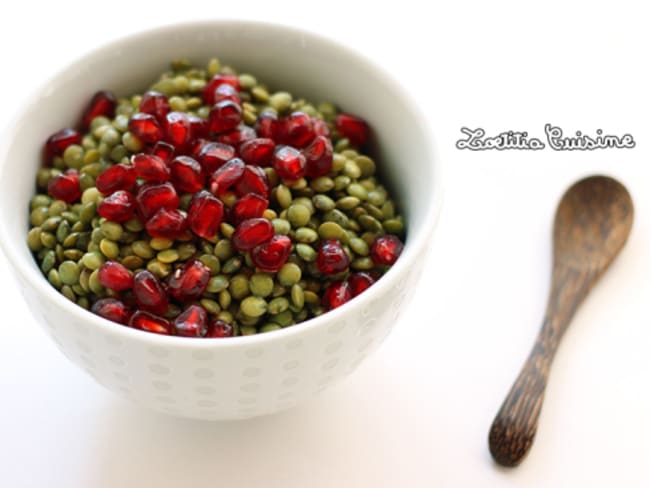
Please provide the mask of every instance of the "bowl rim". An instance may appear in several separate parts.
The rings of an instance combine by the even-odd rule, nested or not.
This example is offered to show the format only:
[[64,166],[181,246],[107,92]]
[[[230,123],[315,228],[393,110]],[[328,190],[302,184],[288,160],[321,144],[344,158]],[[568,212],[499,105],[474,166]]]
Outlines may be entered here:
[[357,50],[325,35],[292,25],[265,21],[224,18],[208,20],[168,23],[111,39],[80,54],[50,76],[24,97],[22,107],[11,116],[0,140],[0,182],[4,181],[10,144],[15,137],[19,123],[28,113],[38,97],[52,81],[60,78],[76,66],[96,57],[121,45],[129,45],[143,38],[156,37],[191,28],[203,29],[225,27],[238,27],[250,29],[263,29],[275,35],[289,34],[302,37],[329,48],[343,52],[357,63],[369,69],[388,82],[408,105],[415,118],[415,122],[429,137],[424,143],[432,157],[432,197],[427,199],[429,207],[423,217],[421,227],[416,233],[410,232],[399,260],[368,290],[340,307],[290,327],[286,327],[272,332],[233,337],[226,340],[203,340],[144,332],[104,319],[68,300],[49,284],[37,267],[27,263],[18,252],[18,243],[6,238],[9,234],[4,221],[0,219],[1,234],[6,237],[0,240],[0,245],[10,266],[44,299],[60,307],[105,334],[115,334],[121,339],[147,343],[151,346],[178,347],[182,349],[211,349],[259,345],[270,341],[285,340],[344,319],[352,309],[366,306],[387,289],[395,285],[394,279],[407,273],[406,267],[417,266],[416,258],[420,255],[425,255],[426,247],[432,245],[427,240],[434,236],[439,221],[444,199],[444,181],[443,166],[440,160],[429,121],[415,99],[396,78],[383,67]]

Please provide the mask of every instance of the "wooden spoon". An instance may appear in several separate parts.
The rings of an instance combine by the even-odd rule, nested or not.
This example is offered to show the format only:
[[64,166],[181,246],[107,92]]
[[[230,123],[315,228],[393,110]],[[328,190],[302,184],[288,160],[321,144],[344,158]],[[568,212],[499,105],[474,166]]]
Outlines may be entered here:
[[562,337],[579,305],[596,282],[625,244],[632,226],[634,210],[631,198],[625,187],[614,179],[603,176],[591,176],[576,183],[566,191],[560,202],[556,212],[553,235],[554,253],[551,288],[543,324],[533,348],[518,377],[496,416],[489,434],[489,449],[495,461],[504,466],[513,467],[520,463],[531,447],[536,431],[551,363]]

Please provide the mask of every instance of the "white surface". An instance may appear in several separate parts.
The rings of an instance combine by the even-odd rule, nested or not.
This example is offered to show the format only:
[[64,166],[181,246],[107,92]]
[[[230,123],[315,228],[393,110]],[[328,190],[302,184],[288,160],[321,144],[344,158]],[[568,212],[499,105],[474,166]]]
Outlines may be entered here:
[[[0,38],[4,68],[0,84],[3,94],[2,127],[40,77],[84,50],[88,38],[93,45],[146,26],[207,15],[268,19],[301,25],[347,42],[399,73],[429,111],[447,174],[445,207],[428,272],[405,317],[381,349],[351,377],[308,404],[276,416],[231,424],[210,424],[177,420],[136,408],[102,389],[59,354],[36,324],[11,280],[3,281],[0,300],[6,315],[0,327],[0,389],[3,393],[0,421],[0,486],[12,487],[216,486],[350,487],[419,486],[644,486],[648,484],[650,379],[648,295],[650,291],[650,194],[648,190],[648,73],[645,48],[650,40],[642,11],[630,2],[542,2],[526,8],[522,2],[455,2],[428,9],[406,2],[370,10],[347,1],[308,8],[305,2],[183,3],[181,11],[116,2],[67,6],[63,1],[36,7],[25,2],[0,7]],[[636,224],[626,249],[580,309],[555,360],[536,442],[528,459],[516,470],[500,470],[492,464],[486,446],[487,429],[537,333],[545,303],[550,263],[550,227],[556,200],[576,177],[599,171],[611,173],[627,184],[636,202]],[[632,133],[637,141],[636,149],[588,152],[462,152],[453,148],[461,126],[483,127],[490,133],[521,129],[542,136],[545,122],[554,122],[569,131]],[[0,276],[7,277],[7,263],[0,257]]]

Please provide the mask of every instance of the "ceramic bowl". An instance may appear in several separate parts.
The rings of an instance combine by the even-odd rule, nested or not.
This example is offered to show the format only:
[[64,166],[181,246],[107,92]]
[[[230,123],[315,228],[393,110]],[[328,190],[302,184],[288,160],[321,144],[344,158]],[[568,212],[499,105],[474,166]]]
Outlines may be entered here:
[[[391,77],[361,55],[343,45],[305,31],[277,25],[238,21],[211,21],[168,26],[122,38],[88,53],[48,80],[26,103],[5,134],[0,155],[2,191],[0,195],[0,242],[34,316],[62,353],[105,387],[144,406],[173,415],[201,419],[220,420],[258,416],[286,409],[316,394],[354,370],[382,342],[398,322],[408,298],[413,294],[439,213],[442,192],[439,160],[435,157],[430,129],[412,97]],[[250,72],[267,84],[313,100],[329,100],[367,120],[372,127],[382,177],[395,194],[407,222],[406,246],[399,260],[374,286],[342,307],[298,325],[265,334],[221,340],[193,339],[157,335],[121,326],[94,315],[64,298],[45,280],[26,245],[29,200],[32,195],[43,141],[59,128],[74,125],[83,107],[97,89],[109,89],[121,96],[143,89],[176,58],[188,58],[201,65],[214,56],[242,71]]]

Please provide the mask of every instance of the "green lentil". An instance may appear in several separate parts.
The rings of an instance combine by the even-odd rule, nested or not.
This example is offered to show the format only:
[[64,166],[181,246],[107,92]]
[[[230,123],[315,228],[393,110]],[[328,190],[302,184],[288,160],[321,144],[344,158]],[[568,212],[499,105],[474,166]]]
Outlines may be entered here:
[[350,264],[351,268],[361,271],[365,271],[370,270],[374,267],[374,263],[370,257],[361,257],[353,260]]
[[220,312],[221,308],[219,304],[215,300],[204,298],[199,301],[199,302],[205,309],[208,313],[212,314],[216,314]]
[[291,225],[289,221],[285,219],[280,218],[276,218],[271,221],[274,228],[275,235],[276,234],[288,235],[291,230]]
[[61,289],[61,293],[62,293],[64,297],[73,302],[76,302],[76,298],[77,298],[74,292],[71,287],[67,285],[63,285]]
[[369,247],[367,243],[363,239],[356,237],[349,239],[348,244],[349,246],[354,253],[361,256],[367,256],[369,253]]
[[321,194],[316,194],[312,200],[316,209],[323,211],[327,211],[332,210],[336,207],[336,203],[329,196]]
[[170,248],[173,246],[174,242],[172,239],[155,237],[150,240],[149,245],[151,248],[157,251],[162,251]]
[[280,330],[281,326],[271,323],[267,323],[262,326],[259,331],[261,333],[271,332],[276,330]]
[[304,290],[304,300],[305,304],[307,304],[311,306],[320,304],[320,299],[318,295],[318,294],[313,291],[309,290]]
[[178,260],[180,255],[176,249],[167,249],[162,251],[158,252],[156,256],[157,260],[163,263],[170,264]]
[[292,200],[291,190],[285,185],[281,184],[276,189],[275,195],[279,205],[284,209],[288,208],[291,204]]
[[[220,305],[223,310],[228,309],[231,303],[232,299],[232,298],[228,290],[222,290],[218,295],[218,301]],[[221,319],[227,322],[232,322],[232,318],[230,321],[223,319]]]
[[221,269],[221,265],[219,259],[215,256],[211,254],[204,254],[199,257],[199,260],[209,268],[211,276],[217,275]]
[[293,324],[294,320],[293,315],[291,311],[287,309],[273,316],[273,321],[282,327],[286,327]]
[[59,289],[62,287],[63,283],[60,277],[59,272],[55,269],[51,269],[47,275],[47,278],[50,284],[56,288]]
[[76,262],[72,261],[65,261],[59,265],[58,272],[62,283],[68,285],[73,285],[77,283],[79,278],[79,270]]
[[382,205],[381,209],[383,214],[386,219],[391,219],[395,217],[395,209],[394,204],[392,200],[388,200]]
[[289,262],[282,266],[282,268],[278,271],[277,278],[281,285],[286,287],[290,287],[299,282],[302,276],[302,270],[297,264]]
[[94,270],[90,275],[88,284],[91,292],[97,295],[102,295],[104,292],[104,288],[101,284],[99,280],[98,274],[98,270]]
[[147,270],[159,278],[164,278],[168,276],[171,272],[171,267],[169,264],[160,262],[160,261],[153,259],[147,263],[146,268]]
[[222,272],[226,274],[231,274],[237,272],[241,268],[242,264],[242,258],[238,256],[234,256],[226,261],[222,267]]
[[63,251],[63,258],[77,262],[83,257],[84,253],[84,252],[78,249],[67,249]]
[[120,250],[118,244],[108,239],[105,238],[100,241],[99,246],[100,250],[104,256],[110,260],[114,260],[119,256]]
[[346,190],[349,195],[357,198],[360,200],[366,200],[368,197],[368,190],[362,185],[358,183],[351,183]]
[[88,252],[82,257],[81,262],[85,267],[92,270],[96,270],[100,268],[104,264],[105,260],[101,253],[97,252]]
[[336,201],[336,207],[342,210],[347,211],[351,210],[358,206],[360,202],[359,198],[351,196],[347,196],[341,198]]
[[40,236],[41,244],[46,248],[51,249],[55,247],[57,242],[56,236],[54,234],[47,232],[41,230]]
[[140,152],[143,148],[143,143],[135,136],[130,132],[125,132],[122,136],[122,143],[127,149],[133,153]]
[[29,249],[33,252],[37,252],[42,249],[43,245],[40,237],[41,231],[40,227],[34,227],[29,230],[27,238],[28,245]]
[[243,324],[240,328],[240,334],[243,336],[253,335],[257,333],[257,331],[256,327],[252,326],[244,326]]
[[367,203],[362,207],[366,210],[368,214],[378,220],[382,220],[384,219],[384,215],[381,209],[371,204]]
[[249,281],[249,285],[250,293],[256,296],[261,297],[266,297],[272,294],[274,285],[273,279],[271,275],[267,273],[256,273],[251,276]]
[[102,194],[96,188],[92,187],[87,189],[83,191],[81,199],[82,204],[87,204],[91,203],[98,204],[102,199]]
[[271,107],[277,112],[281,114],[287,111],[291,108],[292,98],[291,94],[283,91],[279,91],[270,96],[268,102]]
[[231,241],[225,239],[221,239],[215,244],[213,254],[222,262],[226,261],[233,256],[235,251]]
[[140,220],[136,218],[132,218],[123,223],[124,228],[131,232],[139,232],[143,230],[144,229],[144,225]]
[[291,288],[291,300],[294,306],[298,308],[298,309],[302,309],[304,305],[305,301],[304,291],[300,285],[296,283]]
[[155,253],[147,241],[141,240],[137,240],[132,243],[131,247],[134,254],[144,259],[150,259],[154,257]]
[[305,227],[301,227],[295,231],[295,238],[298,242],[303,243],[312,243],[318,240],[318,235],[316,231],[312,229]]
[[313,248],[307,244],[303,243],[297,243],[296,246],[296,251],[299,257],[303,260],[307,262],[312,262],[316,260],[317,254]]
[[231,297],[239,301],[250,294],[249,285],[249,280],[247,276],[243,274],[237,274],[231,278],[229,286],[229,290]]
[[321,239],[335,239],[339,240],[343,242],[347,242],[348,238],[347,232],[338,224],[332,221],[328,221],[321,224],[318,229],[318,234]]
[[113,241],[118,241],[122,238],[124,231],[121,225],[118,223],[110,221],[105,221],[101,223],[99,228],[102,236],[109,239]]
[[227,289],[229,285],[229,280],[226,276],[222,275],[217,275],[212,277],[211,277],[208,283],[206,290],[210,293],[217,293]]
[[392,234],[399,235],[403,234],[404,230],[404,225],[402,221],[398,219],[387,219],[382,223],[384,230],[388,233]]
[[292,226],[295,228],[305,226],[309,222],[311,215],[310,211],[305,205],[299,204],[293,204],[288,207],[287,212],[287,218]]

